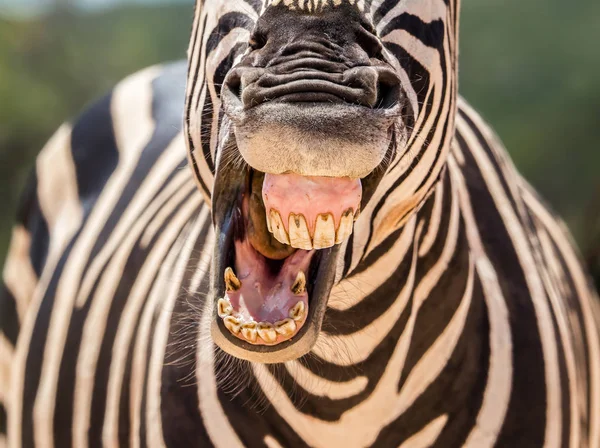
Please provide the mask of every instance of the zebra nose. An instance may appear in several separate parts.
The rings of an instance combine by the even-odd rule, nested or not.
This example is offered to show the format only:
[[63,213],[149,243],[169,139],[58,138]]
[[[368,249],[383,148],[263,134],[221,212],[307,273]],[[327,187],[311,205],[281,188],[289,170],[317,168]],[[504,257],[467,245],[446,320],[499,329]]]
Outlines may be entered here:
[[271,72],[264,69],[250,68],[241,68],[232,72],[225,82],[227,89],[235,94],[240,101],[243,109],[248,109],[267,102],[276,102],[297,103],[301,102],[346,103],[371,108],[391,108],[398,104],[400,99],[400,82],[396,74],[388,67],[359,66],[337,73],[333,73],[309,68],[302,70],[285,71],[283,67],[278,67],[277,72]]

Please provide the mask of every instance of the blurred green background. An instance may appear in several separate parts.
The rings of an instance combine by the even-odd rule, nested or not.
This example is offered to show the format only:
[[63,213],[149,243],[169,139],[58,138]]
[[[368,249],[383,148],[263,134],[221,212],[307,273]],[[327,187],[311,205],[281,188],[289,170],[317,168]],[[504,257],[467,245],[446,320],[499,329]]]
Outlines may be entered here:
[[[519,169],[566,220],[590,265],[600,274],[600,121],[600,3],[593,0],[579,0],[576,7],[566,7],[564,0],[462,0],[460,91],[494,127],[508,148]],[[37,153],[61,122],[74,116],[90,101],[99,96],[125,75],[152,64],[184,58],[192,19],[193,1],[135,0],[0,0],[0,204],[0,257],[4,258],[15,208],[23,183]]]

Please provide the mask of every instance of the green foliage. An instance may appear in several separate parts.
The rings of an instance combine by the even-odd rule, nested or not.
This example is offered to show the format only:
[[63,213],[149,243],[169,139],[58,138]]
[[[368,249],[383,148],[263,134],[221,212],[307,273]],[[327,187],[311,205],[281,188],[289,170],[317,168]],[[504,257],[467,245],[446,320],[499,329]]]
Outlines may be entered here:
[[32,168],[35,156],[62,122],[77,114],[88,103],[107,91],[123,77],[144,67],[185,57],[193,15],[193,5],[144,8],[140,7],[124,7],[92,15],[61,11],[40,19],[24,22],[12,22],[0,19],[0,122],[0,200],[3,205],[0,217],[0,255],[4,259],[15,208],[27,174]]
[[[600,158],[597,146],[600,141],[600,53],[596,47],[600,39],[600,4],[591,0],[579,0],[576,7],[557,0],[463,0],[461,32],[461,92],[492,124],[507,146],[519,168],[566,219],[585,253],[592,254],[593,236],[599,234],[600,178],[597,174]],[[2,215],[0,222],[0,254],[4,253],[17,198],[34,157],[61,122],[79,112],[85,104],[102,94],[121,78],[146,66],[185,57],[193,12],[193,5],[173,5],[158,7],[124,7],[97,14],[60,12],[29,22],[0,22],[0,163]]]

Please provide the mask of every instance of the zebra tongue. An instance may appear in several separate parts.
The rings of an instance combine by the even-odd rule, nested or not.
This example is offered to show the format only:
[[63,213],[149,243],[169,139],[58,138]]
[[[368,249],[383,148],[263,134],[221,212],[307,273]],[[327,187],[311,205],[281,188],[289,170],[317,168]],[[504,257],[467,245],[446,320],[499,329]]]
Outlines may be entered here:
[[[264,322],[273,324],[291,317],[291,313],[299,302],[303,303],[302,310],[308,309],[308,295],[306,289],[307,280],[305,274],[308,270],[314,251],[297,251],[280,264],[279,269],[274,270],[272,264],[257,252],[247,240],[239,240],[234,242],[235,248],[235,281],[227,290],[226,295],[230,302],[235,315],[239,317],[242,323],[255,322]],[[225,275],[226,284],[231,275],[232,269],[227,269]]]

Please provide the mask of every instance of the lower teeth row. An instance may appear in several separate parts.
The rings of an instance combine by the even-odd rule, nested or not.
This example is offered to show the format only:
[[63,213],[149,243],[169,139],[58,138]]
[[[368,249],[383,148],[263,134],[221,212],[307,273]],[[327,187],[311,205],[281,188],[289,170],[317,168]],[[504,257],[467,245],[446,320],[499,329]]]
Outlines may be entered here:
[[278,334],[286,338],[292,337],[297,328],[296,322],[302,321],[305,316],[305,307],[304,302],[300,301],[293,307],[289,311],[289,318],[274,323],[264,322],[254,322],[254,321],[243,323],[240,318],[232,315],[233,311],[233,307],[227,298],[218,299],[217,308],[218,315],[223,319],[225,327],[232,333],[236,335],[241,334],[243,338],[251,342],[255,342],[259,336],[265,343],[272,343],[276,341]]

